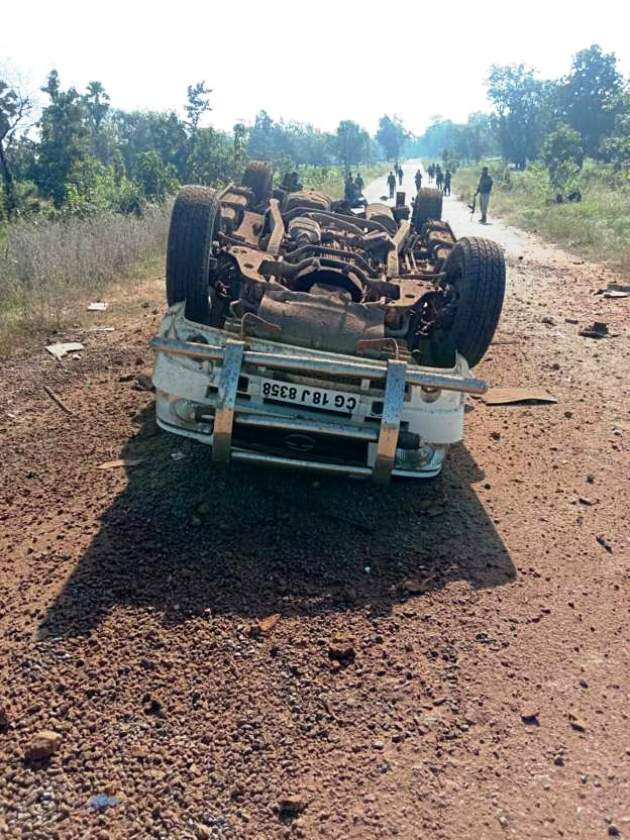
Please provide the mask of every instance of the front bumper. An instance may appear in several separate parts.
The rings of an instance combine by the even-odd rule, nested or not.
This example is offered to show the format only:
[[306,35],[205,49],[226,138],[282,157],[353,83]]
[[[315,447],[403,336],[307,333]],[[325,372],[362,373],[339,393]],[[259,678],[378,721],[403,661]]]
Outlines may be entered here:
[[[459,356],[455,369],[447,371],[420,367],[401,360],[376,361],[249,338],[242,340],[225,331],[186,321],[181,304],[170,309],[151,345],[157,352],[154,374],[158,424],[164,429],[210,444],[214,462],[236,461],[372,478],[376,482],[387,483],[391,476],[431,477],[439,473],[448,445],[462,438],[465,393],[484,394],[487,384],[469,376],[466,361]],[[334,416],[307,407],[263,399],[259,382],[268,377],[279,377],[281,381],[315,383],[317,387],[357,393],[356,405],[350,416]]]

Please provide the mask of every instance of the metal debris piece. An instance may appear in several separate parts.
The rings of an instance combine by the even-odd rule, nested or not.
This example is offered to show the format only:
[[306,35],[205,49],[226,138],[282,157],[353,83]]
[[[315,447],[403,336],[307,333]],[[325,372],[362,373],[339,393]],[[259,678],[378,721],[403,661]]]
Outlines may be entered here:
[[525,403],[556,403],[559,401],[545,389],[540,387],[526,387],[518,388],[500,387],[491,388],[482,396],[482,400],[489,405],[501,405]]
[[62,358],[69,353],[80,351],[84,349],[84,345],[79,342],[59,342],[47,346],[44,348],[60,362]]
[[609,333],[607,323],[595,321],[591,326],[584,328],[579,331],[579,336],[586,337],[597,339],[608,337]]
[[90,303],[87,307],[87,311],[102,312],[107,311],[109,304],[101,301],[100,301]]
[[603,290],[600,294],[600,292],[596,293],[601,295],[604,298],[611,299],[622,298],[626,298],[630,296],[630,293],[624,291],[610,290]]
[[104,793],[93,795],[88,801],[88,807],[93,811],[103,812],[110,807],[116,806],[120,801],[117,797]]

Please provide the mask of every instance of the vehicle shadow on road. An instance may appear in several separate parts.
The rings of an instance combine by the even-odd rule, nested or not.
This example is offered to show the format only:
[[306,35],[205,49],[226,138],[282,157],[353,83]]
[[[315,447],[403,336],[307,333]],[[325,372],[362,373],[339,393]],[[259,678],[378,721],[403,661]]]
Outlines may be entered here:
[[260,617],[274,614],[303,616],[368,607],[372,614],[386,614],[401,600],[437,590],[454,581],[465,581],[473,588],[495,587],[511,581],[515,574],[511,559],[472,486],[484,477],[463,445],[451,451],[443,475],[432,481],[399,481],[384,489],[367,482],[235,466],[227,468],[213,466],[208,447],[158,431],[151,406],[141,413],[139,433],[127,442],[123,458],[144,460],[128,470],[128,484],[102,516],[100,529],[40,624],[41,637],[87,634],[117,606],[159,610],[164,623],[180,623],[206,613]]

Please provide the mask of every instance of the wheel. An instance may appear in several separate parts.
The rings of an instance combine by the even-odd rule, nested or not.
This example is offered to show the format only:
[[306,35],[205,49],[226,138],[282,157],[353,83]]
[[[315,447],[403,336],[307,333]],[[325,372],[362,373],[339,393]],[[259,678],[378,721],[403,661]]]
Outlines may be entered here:
[[188,319],[207,324],[209,317],[209,297],[210,263],[212,243],[218,233],[220,221],[220,206],[214,190],[201,186],[185,186],[180,191],[173,206],[168,237],[166,268],[166,281],[167,301],[169,306],[186,300],[185,313]]
[[471,368],[481,361],[493,338],[500,316],[505,293],[506,275],[505,259],[502,249],[494,242],[481,238],[462,238],[456,242],[445,263],[446,282],[454,287],[456,298],[456,309],[451,329],[457,350],[466,358]]
[[247,166],[242,179],[242,185],[250,188],[254,193],[257,205],[266,205],[271,197],[272,189],[273,171],[271,165],[265,162],[257,161],[250,161]]
[[415,199],[412,217],[412,227],[415,232],[419,232],[426,221],[431,219],[436,220],[441,220],[442,212],[442,203],[443,197],[440,190],[429,188],[425,188],[419,190]]

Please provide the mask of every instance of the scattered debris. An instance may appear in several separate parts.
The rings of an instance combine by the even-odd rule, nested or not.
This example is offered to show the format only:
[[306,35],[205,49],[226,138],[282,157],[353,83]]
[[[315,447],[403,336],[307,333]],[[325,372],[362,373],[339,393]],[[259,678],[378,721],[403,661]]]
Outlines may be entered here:
[[176,450],[170,453],[170,455],[171,459],[176,462],[180,461],[186,458],[186,456],[184,452],[180,450]]
[[295,795],[283,797],[278,803],[278,810],[279,816],[283,819],[295,819],[306,807],[306,802],[302,797]]
[[87,311],[98,312],[102,312],[107,311],[109,304],[105,302],[99,301],[90,303],[87,307]]
[[57,732],[50,730],[41,730],[34,735],[25,752],[25,759],[28,761],[40,761],[50,758],[60,747],[62,740],[62,736]]
[[49,345],[47,345],[45,349],[59,361],[61,361],[63,357],[69,353],[81,351],[84,349],[84,345],[79,342],[59,342]]
[[628,292],[613,290],[603,290],[601,295],[603,298],[610,299],[626,298],[630,296]]
[[545,316],[541,319],[541,323],[542,323],[549,326],[556,326],[556,321],[550,316]]
[[624,285],[613,283],[609,283],[607,287],[598,289],[594,294],[605,298],[624,298],[630,296],[630,285]]
[[141,458],[127,458],[123,459],[118,459],[103,463],[98,465],[98,469],[104,470],[108,470],[120,468],[132,467],[141,463],[145,459]]
[[112,332],[116,329],[114,327],[104,326],[95,326],[97,327],[92,327],[87,330],[87,332],[103,332],[107,333]]
[[271,632],[281,618],[280,614],[276,613],[257,620],[256,624],[252,628],[252,635],[256,636],[265,635]]
[[0,703],[0,729],[7,727],[9,724],[9,718],[7,710],[5,706]]
[[569,713],[568,717],[571,727],[575,730],[579,732],[586,732],[587,727],[585,722],[573,714]]
[[604,322],[600,322],[596,321],[589,327],[582,328],[579,332],[579,336],[586,337],[597,339],[606,338],[609,334],[608,325]]
[[135,383],[131,387],[135,390],[140,391],[155,392],[155,388],[152,379],[149,375],[145,374],[141,374],[136,377]]
[[602,535],[598,535],[596,538],[597,542],[609,553],[612,553],[613,551],[612,547],[606,538]]
[[540,725],[538,714],[539,716],[539,711],[535,708],[530,707],[526,707],[521,710],[520,716],[522,721],[526,724],[536,726]]
[[565,322],[569,324],[573,324],[575,325],[579,323],[579,320],[575,318],[573,318],[567,317],[566,319],[565,317]]
[[118,805],[120,800],[116,797],[105,793],[101,793],[93,796],[88,800],[88,807],[93,811],[102,812],[111,807]]
[[502,405],[524,403],[558,403],[558,400],[546,390],[540,387],[525,387],[521,388],[495,387],[489,389],[482,397],[483,401],[489,405]]
[[48,386],[44,385],[43,387],[46,394],[67,414],[71,416],[72,412],[68,407],[56,393]]
[[356,653],[353,642],[348,639],[334,638],[329,645],[328,650],[329,658],[345,664],[352,662],[356,658]]

